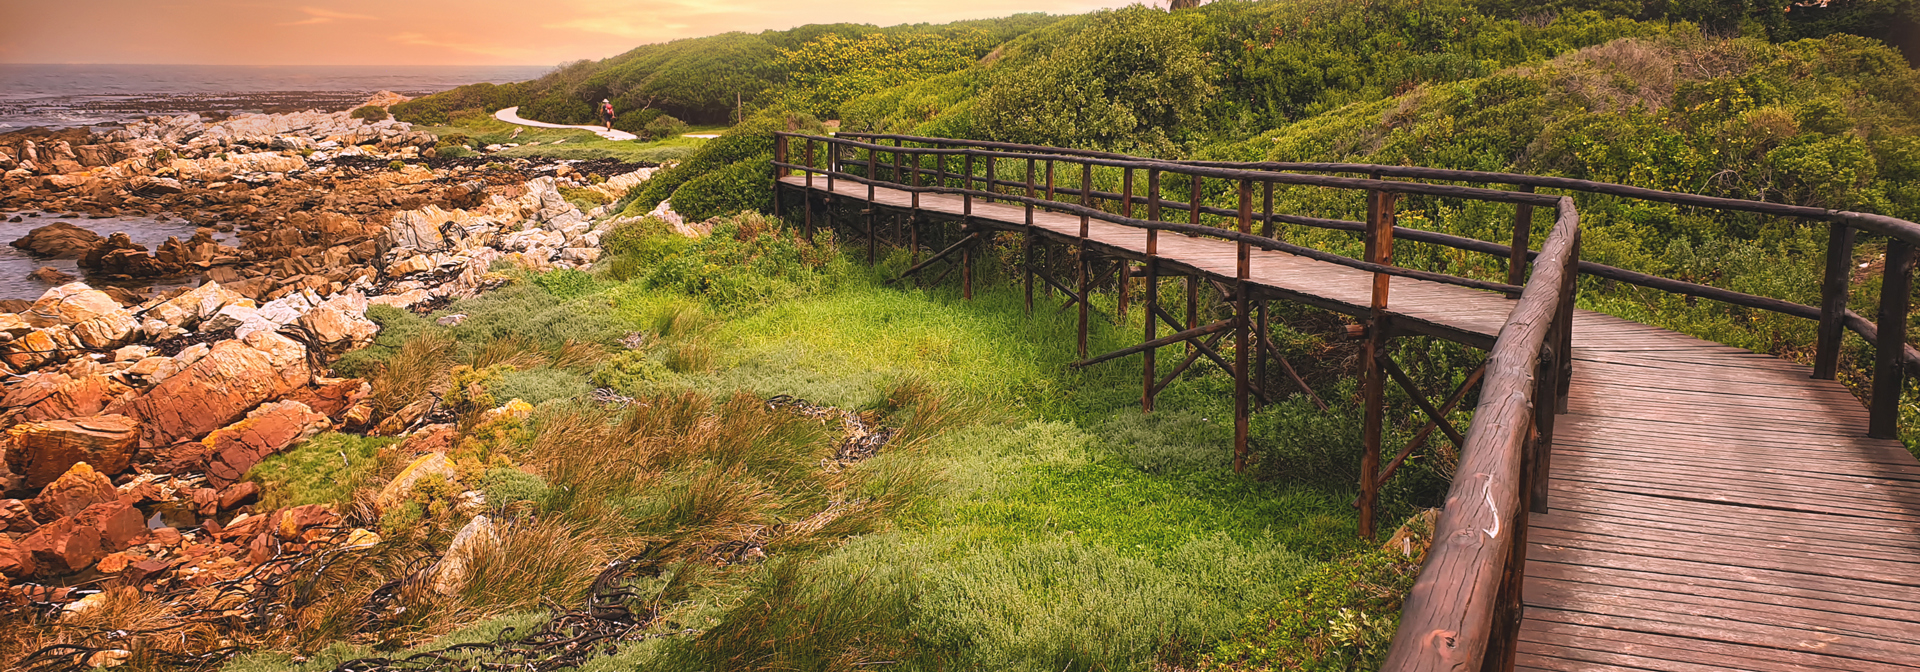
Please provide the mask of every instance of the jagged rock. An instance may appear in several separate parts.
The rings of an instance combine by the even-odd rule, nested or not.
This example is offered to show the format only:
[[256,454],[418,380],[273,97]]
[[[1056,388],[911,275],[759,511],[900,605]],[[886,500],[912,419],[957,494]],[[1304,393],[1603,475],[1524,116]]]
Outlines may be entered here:
[[28,234],[11,242],[10,245],[41,257],[60,258],[78,258],[84,256],[92,249],[105,241],[103,237],[93,231],[65,222],[56,222],[32,229]]
[[77,277],[50,266],[44,266],[28,274],[30,278],[43,282],[57,285],[71,282]]
[[37,329],[27,333],[0,347],[0,357],[6,365],[17,371],[33,369],[51,359],[64,348],[62,337],[67,335],[63,327]]
[[329,427],[330,423],[326,416],[315,413],[305,405],[294,401],[281,401],[262,405],[248,414],[244,420],[218,430],[207,436],[202,442],[207,448],[208,459],[207,472],[208,484],[218,488],[225,487],[241,480],[249,469],[267,456],[276,453]]
[[10,409],[31,407],[57,392],[72,380],[69,376],[56,372],[39,371],[26,374],[9,386],[5,397],[0,399],[0,405]]
[[[17,338],[31,332],[34,327],[24,316],[14,312],[0,312],[0,333],[9,338]],[[26,306],[21,306],[21,310],[31,309],[31,302],[25,302]]]
[[144,196],[155,196],[180,193],[184,191],[184,186],[176,179],[148,176],[135,176],[128,184],[129,191]]
[[87,348],[98,350],[113,348],[125,343],[139,335],[139,320],[123,308],[77,323],[71,327],[73,335]]
[[315,412],[337,421],[351,408],[370,396],[371,388],[366,381],[359,379],[315,379],[313,387],[301,389],[288,396],[287,400],[303,403]]
[[75,465],[53,482],[45,487],[29,505],[35,518],[41,520],[51,520],[76,514],[93,504],[109,501],[117,501],[118,493],[106,476],[93,469],[90,465],[83,462]]
[[429,477],[439,477],[451,482],[458,482],[458,476],[453,464],[443,453],[435,452],[423,455],[412,462],[380,491],[376,498],[376,505],[384,511],[411,497],[413,487],[420,481]]
[[259,311],[253,308],[237,304],[226,306],[203,322],[200,331],[216,331],[233,330],[235,337],[240,338],[255,332],[274,332],[281,326],[261,315]]
[[239,420],[250,408],[303,387],[311,380],[311,371],[307,366],[305,349],[296,342],[270,332],[255,332],[241,339],[218,342],[207,354],[125,406],[122,412],[140,421],[142,446],[165,446],[184,439],[197,437]]
[[153,348],[139,345],[129,345],[117,349],[112,353],[113,361],[118,362],[138,362],[153,355]]
[[50,289],[38,299],[23,317],[33,327],[42,328],[57,325],[71,325],[118,311],[125,312],[120,304],[105,293],[93,289],[84,283],[71,283]]
[[[98,414],[129,389],[102,375],[90,375],[77,378],[69,378],[60,374],[53,374],[61,379],[48,395],[22,405],[26,409],[19,418],[27,422],[73,418]],[[41,382],[49,378],[36,379],[36,390]]]
[[0,532],[29,532],[38,527],[39,523],[32,515],[26,502],[16,499],[0,500]]
[[64,575],[83,571],[104,556],[99,531],[93,527],[80,525],[71,517],[63,517],[41,527],[20,542],[19,547],[30,554],[41,572]]
[[284,541],[293,541],[301,538],[310,529],[334,525],[339,521],[339,516],[324,505],[310,504],[280,510],[274,513],[270,521],[270,530],[275,536]]
[[233,305],[247,299],[215,282],[207,282],[196,288],[148,310],[143,317],[161,321],[170,326],[188,329],[194,328],[203,320],[215,314],[227,305]]
[[370,344],[379,331],[379,325],[363,317],[369,301],[355,292],[333,297],[315,306],[298,320],[299,324],[309,332],[315,343],[332,354],[340,354]]
[[130,504],[117,501],[96,503],[73,517],[76,525],[90,527],[98,531],[101,549],[109,553],[123,550],[145,541],[148,532],[141,512]]
[[258,484],[250,481],[242,481],[222,489],[218,496],[218,505],[221,510],[229,510],[258,501],[261,491]]
[[78,465],[98,465],[97,469],[108,474],[120,473],[130,465],[139,433],[138,422],[119,414],[19,424],[6,431],[13,444],[7,455],[9,469],[25,478],[29,487],[41,487],[53,483]]
[[6,535],[0,534],[0,583],[31,576],[37,573],[38,567],[32,552],[16,543]]

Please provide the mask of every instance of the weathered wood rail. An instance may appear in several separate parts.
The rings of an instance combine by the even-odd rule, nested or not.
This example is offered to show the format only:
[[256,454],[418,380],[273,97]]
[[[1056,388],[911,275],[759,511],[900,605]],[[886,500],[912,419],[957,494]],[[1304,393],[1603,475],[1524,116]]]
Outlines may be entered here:
[[[1268,364],[1274,362],[1311,396],[1267,336],[1269,300],[1295,301],[1352,315],[1364,324],[1361,530],[1373,534],[1379,487],[1436,432],[1459,448],[1459,463],[1428,559],[1408,600],[1386,670],[1908,669],[1920,659],[1920,464],[1897,443],[1900,392],[1920,356],[1905,340],[1917,225],[1894,218],[1522,175],[1347,164],[1234,164],[1161,161],[1081,150],[909,136],[777,134],[774,167],[776,209],[798,200],[808,232],[841,205],[858,206],[837,222],[865,241],[870,258],[882,237],[914,251],[906,277],[944,267],[971,297],[973,250],[994,231],[1018,233],[1029,310],[1037,281],[1079,310],[1081,366],[1140,354],[1144,410],[1167,384],[1204,357],[1235,376],[1235,467],[1245,466],[1248,417],[1253,403],[1270,399]],[[1832,226],[1822,305],[1816,308],[1581,261],[1579,213],[1570,197],[1536,193],[1545,188],[1822,221]],[[1581,273],[1819,321],[1819,348],[1811,368],[1574,308]],[[1489,350],[1488,362],[1436,407],[1385,352],[1388,338],[1427,335]],[[1160,291],[1143,292],[1146,334],[1141,345],[1089,358],[1085,338],[1094,292],[1111,280],[1123,315],[1134,277],[1157,289],[1170,276],[1185,280],[1184,317],[1160,305]],[[1512,204],[1513,240],[1495,243],[1395,226],[1396,200],[1404,195]],[[1510,261],[1505,283],[1395,266],[1396,238],[1498,255]],[[1846,311],[1855,229],[1886,238],[1887,251],[1878,324]],[[1364,192],[1364,223],[1273,212],[1275,184]],[[1875,345],[1876,359],[1868,412],[1834,380],[1846,329]],[[1406,389],[1427,424],[1383,466],[1382,429],[1388,380]],[[1276,224],[1356,231],[1366,243],[1360,260],[1290,243],[1276,235]],[[1223,297],[1229,318],[1203,325],[1194,307],[1206,284]],[[1446,416],[1478,384],[1473,422],[1461,433]],[[1554,222],[1536,250],[1529,241],[1535,208],[1552,210]],[[1203,183],[1225,181],[1232,207],[1208,206]],[[1168,373],[1155,361],[1158,350],[1185,344],[1187,352]],[[1072,278],[1054,277],[1067,249]],[[1508,191],[1433,182],[1509,185]],[[1184,188],[1185,201],[1165,198],[1167,188]]]

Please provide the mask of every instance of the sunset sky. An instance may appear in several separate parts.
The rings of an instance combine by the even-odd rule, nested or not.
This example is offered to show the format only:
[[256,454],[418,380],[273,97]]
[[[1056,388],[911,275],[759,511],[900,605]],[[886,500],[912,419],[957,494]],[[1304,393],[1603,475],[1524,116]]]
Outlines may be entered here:
[[813,23],[852,22],[886,25],[995,17],[1029,10],[1061,14],[1132,4],[1123,0],[845,0],[809,4],[790,0],[326,0],[285,2],[218,0],[0,0],[0,63],[143,63],[275,65],[420,65],[435,64],[542,65],[614,55],[641,44],[734,31],[756,32]]

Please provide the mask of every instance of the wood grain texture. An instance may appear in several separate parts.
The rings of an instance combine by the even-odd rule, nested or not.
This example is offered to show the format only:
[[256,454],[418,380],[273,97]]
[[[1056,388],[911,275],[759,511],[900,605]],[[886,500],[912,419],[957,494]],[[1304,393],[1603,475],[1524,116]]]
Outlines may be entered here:
[[[1399,637],[1426,657],[1389,662],[1388,670],[1466,669],[1484,647],[1498,571],[1516,516],[1527,516],[1525,590],[1515,670],[1847,670],[1887,672],[1920,666],[1920,464],[1897,441],[1865,438],[1866,410],[1843,386],[1812,378],[1808,367],[1593,312],[1574,311],[1570,412],[1556,418],[1548,513],[1525,515],[1518,465],[1496,457],[1520,452],[1518,443],[1464,455],[1430,562],[1408,605],[1455,616],[1448,622],[1404,622]],[[1539,338],[1494,355],[1468,442],[1526,425],[1534,412],[1515,381],[1530,380],[1553,302],[1506,299],[1502,294],[1401,276],[1384,311],[1397,327],[1487,345],[1505,328],[1538,328]],[[1374,276],[1366,270],[1255,247],[1246,258],[1249,290],[1369,318]],[[1159,234],[1153,268],[1199,273],[1224,281],[1239,275],[1238,246],[1226,239]],[[1095,220],[1088,223],[1088,248],[1098,255],[1146,260],[1149,231]],[[992,230],[1025,231],[1025,205],[975,199],[969,223]],[[1059,243],[1078,242],[1079,215],[1035,208],[1032,235]],[[957,217],[963,207],[957,195],[921,194],[922,209]],[[878,188],[874,199],[884,206],[911,207],[911,193]],[[864,198],[867,186],[841,180],[840,197]],[[1535,277],[1563,265],[1543,260],[1536,255]],[[805,190],[804,176],[787,176],[781,182]]]

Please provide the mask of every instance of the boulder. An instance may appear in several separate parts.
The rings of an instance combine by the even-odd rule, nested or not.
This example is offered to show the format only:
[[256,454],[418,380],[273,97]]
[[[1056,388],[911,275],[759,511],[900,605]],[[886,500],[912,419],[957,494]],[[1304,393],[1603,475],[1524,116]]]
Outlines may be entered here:
[[15,543],[10,536],[0,535],[0,584],[37,574],[37,564],[31,551]]
[[212,316],[203,321],[200,327],[200,331],[211,332],[233,330],[236,338],[243,338],[248,334],[260,331],[275,332],[280,325],[262,316],[257,309],[237,304],[224,306]]
[[84,256],[96,246],[104,242],[105,238],[90,230],[65,222],[56,222],[32,229],[28,234],[11,242],[10,245],[41,257],[56,258],[79,258]]
[[98,350],[111,349],[130,341],[139,334],[140,322],[128,311],[123,308],[74,324],[71,329],[74,335],[87,348]]
[[244,296],[226,289],[217,282],[208,282],[148,310],[142,317],[161,321],[171,326],[188,329],[194,328],[203,320],[215,314],[224,307],[245,300]]
[[71,517],[63,517],[38,529],[19,543],[20,548],[30,554],[42,573],[60,575],[76,573],[87,569],[106,554],[101,545],[100,532],[95,528],[79,524]]
[[469,566],[474,554],[483,552],[498,541],[494,526],[488,516],[480,515],[475,517],[459,530],[443,556],[430,570],[435,591],[443,595],[452,595],[465,589],[470,573]]
[[73,517],[76,525],[90,527],[98,531],[101,549],[109,553],[123,550],[145,542],[148,531],[140,510],[127,503],[116,501],[94,504]]
[[72,282],[77,277],[51,266],[44,266],[28,274],[30,278],[49,284],[57,285]]
[[299,539],[310,529],[335,525],[340,522],[340,517],[325,505],[314,504],[291,507],[275,512],[269,522],[269,530],[282,541],[293,541]]
[[97,469],[108,474],[120,473],[130,466],[139,435],[138,422],[122,415],[101,415],[63,420],[23,423],[7,430],[13,446],[7,453],[8,469],[24,477],[29,487],[41,487],[53,483],[78,465],[98,465]]
[[[16,532],[25,533],[37,528],[40,524],[33,517],[26,502],[16,499],[0,500],[0,532]],[[6,536],[0,533],[0,539]]]
[[64,348],[63,328],[34,329],[6,344],[0,346],[0,359],[14,370],[27,370],[38,366],[50,360]]
[[77,378],[68,378],[62,381],[46,396],[23,405],[26,409],[19,418],[24,421],[52,420],[94,415],[99,413],[129,388],[114,382],[103,375],[90,375]]
[[[215,431],[202,440],[208,454],[207,477],[209,485],[219,489],[239,482],[251,467],[267,456],[276,453],[329,427],[331,423],[326,416],[315,413],[305,405],[294,401],[282,401],[262,405],[248,414],[244,420]],[[222,499],[222,508],[229,508]]]
[[354,293],[348,293],[333,297],[315,306],[297,321],[308,331],[316,343],[331,354],[340,354],[370,344],[379,331],[379,325],[365,318],[364,314],[369,302],[364,297]]
[[222,489],[218,495],[218,505],[221,510],[229,510],[258,501],[261,491],[260,486],[256,483],[249,481],[242,481]]
[[0,398],[0,406],[11,409],[31,407],[57,392],[72,379],[64,374],[53,372],[33,372],[24,375],[9,385],[4,398]]
[[454,464],[442,453],[434,452],[423,455],[412,462],[380,491],[376,498],[376,505],[383,510],[389,509],[411,497],[413,488],[418,482],[429,477],[439,477],[451,482],[458,482],[458,476]]
[[108,478],[83,462],[75,465],[64,474],[43,489],[29,505],[34,517],[40,520],[52,520],[76,514],[94,504],[118,500],[118,493]]
[[304,347],[272,332],[255,332],[241,339],[218,342],[205,356],[166,379],[123,408],[122,412],[140,421],[142,446],[163,446],[201,436],[239,420],[255,406],[305,386],[311,379]]
[[183,193],[185,187],[177,180],[168,178],[140,175],[128,181],[128,191],[144,196],[154,196]]
[[315,379],[313,387],[301,389],[288,396],[288,400],[302,403],[312,410],[337,422],[349,409],[370,396],[370,386],[366,381],[359,379]]
[[120,304],[105,293],[91,288],[84,283],[70,283],[49,290],[40,297],[23,317],[32,326],[41,328],[57,325],[72,325],[117,311],[124,312]]

